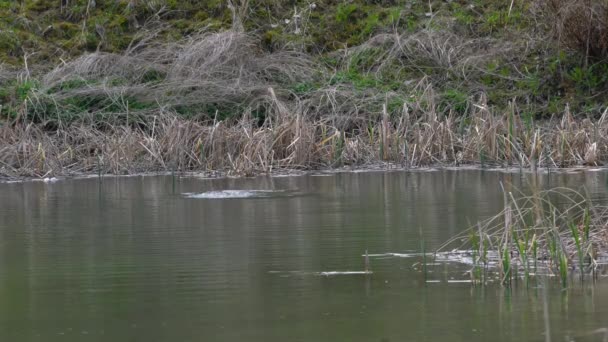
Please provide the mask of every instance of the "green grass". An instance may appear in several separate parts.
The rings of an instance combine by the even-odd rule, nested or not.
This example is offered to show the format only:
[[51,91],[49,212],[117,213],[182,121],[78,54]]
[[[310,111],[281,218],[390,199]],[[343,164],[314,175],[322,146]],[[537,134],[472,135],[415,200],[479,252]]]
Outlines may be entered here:
[[[559,48],[547,31],[546,17],[536,17],[529,2],[514,2],[495,0],[466,2],[387,0],[371,2],[363,0],[350,1],[320,0],[311,8],[311,1],[297,0],[288,3],[274,0],[252,1],[243,22],[246,31],[255,33],[260,49],[275,51],[286,47],[298,49],[312,56],[315,60],[332,68],[333,72],[320,75],[314,82],[295,80],[285,88],[301,97],[328,86],[351,87],[360,92],[383,94],[398,92],[405,94],[397,100],[390,96],[387,105],[390,113],[398,110],[419,80],[426,76],[435,89],[439,112],[467,116],[473,100],[480,92],[487,95],[489,105],[500,111],[507,110],[509,101],[516,101],[520,113],[536,119],[562,114],[567,103],[574,113],[586,116],[599,116],[608,98],[608,63],[601,61],[586,62],[580,53]],[[47,69],[88,52],[99,51],[119,53],[125,50],[141,30],[153,27],[150,23],[156,18],[165,28],[155,39],[160,43],[189,36],[202,29],[221,30],[230,28],[233,17],[224,0],[196,1],[159,0],[153,2],[142,0],[129,7],[130,0],[97,1],[95,6],[89,6],[89,0],[75,0],[63,7],[55,0],[0,0],[0,62],[21,69],[26,55],[31,70]],[[495,56],[492,60],[473,64],[477,69],[471,72],[455,68],[447,70],[423,61],[398,60],[379,71],[373,68],[385,56],[381,47],[370,47],[345,60],[342,55],[377,34],[406,33],[413,34],[428,29],[453,33],[465,41],[479,39],[495,40],[508,43],[516,48]],[[32,84],[0,83],[0,99],[9,112],[15,112],[36,86],[33,76]],[[232,108],[220,108],[214,103],[206,103],[197,110],[178,106],[178,112],[190,118],[202,113],[206,117],[217,112],[223,117],[229,117]],[[164,76],[160,71],[149,71],[142,77],[144,85],[163,81]],[[76,89],[96,80],[67,80],[60,90]],[[68,104],[76,112],[85,103],[95,103],[88,100]],[[294,20],[299,20],[299,32],[295,31]],[[299,19],[294,19],[294,10],[301,15]]]

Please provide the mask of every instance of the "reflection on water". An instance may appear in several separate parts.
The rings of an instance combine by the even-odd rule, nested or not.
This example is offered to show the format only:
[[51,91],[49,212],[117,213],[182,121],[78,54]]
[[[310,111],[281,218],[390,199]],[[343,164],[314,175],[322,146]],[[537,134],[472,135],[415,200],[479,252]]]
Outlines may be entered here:
[[[187,178],[174,180],[171,176],[115,178],[5,184],[0,187],[0,341],[430,341],[545,340],[542,289],[519,287],[509,292],[497,286],[475,288],[439,265],[428,270],[434,274],[426,280],[416,269],[417,258],[377,257],[386,253],[408,254],[419,251],[421,237],[429,251],[477,221],[493,215],[502,208],[501,182],[509,190],[562,186],[581,190],[584,185],[594,200],[607,199],[607,174],[602,172],[535,176],[525,174],[476,171],[438,171],[434,172],[349,173],[324,176],[210,180]],[[608,283],[586,284],[561,292],[558,283],[549,290],[549,324],[553,340],[600,341],[602,329],[608,327]],[[363,253],[368,249],[374,274],[334,274],[330,272],[360,272],[364,270]]]

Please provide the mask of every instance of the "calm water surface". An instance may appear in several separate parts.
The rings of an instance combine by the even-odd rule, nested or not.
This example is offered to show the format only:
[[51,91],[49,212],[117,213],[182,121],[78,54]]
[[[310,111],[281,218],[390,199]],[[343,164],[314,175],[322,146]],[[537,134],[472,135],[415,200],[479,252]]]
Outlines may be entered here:
[[545,341],[545,324],[549,324],[552,341],[602,341],[602,336],[588,333],[608,326],[608,282],[561,291],[556,284],[548,292],[549,322],[543,319],[543,291],[535,287],[506,291],[497,286],[474,288],[465,283],[447,283],[451,278],[462,279],[462,269],[435,266],[427,276],[438,283],[426,283],[422,274],[415,270],[416,258],[371,258],[374,275],[318,276],[316,272],[363,270],[363,251],[375,254],[421,250],[421,237],[429,251],[481,219],[494,215],[502,207],[501,183],[518,188],[563,186],[578,189],[585,186],[596,201],[607,199],[608,173],[592,172],[570,175],[545,175],[538,177],[487,171],[438,171],[434,172],[349,173],[319,176],[211,180],[160,176],[70,180],[51,183],[40,182],[0,184],[0,341],[380,341]]

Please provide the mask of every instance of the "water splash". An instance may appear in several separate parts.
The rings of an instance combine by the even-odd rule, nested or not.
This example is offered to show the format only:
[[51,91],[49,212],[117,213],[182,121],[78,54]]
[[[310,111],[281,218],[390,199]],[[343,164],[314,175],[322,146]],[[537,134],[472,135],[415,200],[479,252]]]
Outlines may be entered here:
[[181,193],[185,198],[194,199],[232,199],[255,198],[269,197],[274,194],[279,193],[283,193],[286,191],[280,190],[223,190],[219,191],[211,191],[200,193]]

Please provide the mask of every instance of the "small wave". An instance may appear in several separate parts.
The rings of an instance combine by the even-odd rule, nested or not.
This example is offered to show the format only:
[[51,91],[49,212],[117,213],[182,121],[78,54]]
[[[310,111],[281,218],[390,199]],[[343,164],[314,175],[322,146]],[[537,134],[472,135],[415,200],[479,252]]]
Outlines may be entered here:
[[[386,258],[390,257],[405,258],[411,258],[418,257],[423,255],[423,253],[417,253],[414,252],[410,253],[392,253],[372,254],[368,254],[369,257],[378,258]],[[432,256],[432,253],[427,253],[426,252],[427,256]],[[364,256],[366,255],[361,255]]]
[[295,271],[281,271],[273,270],[267,272],[270,274],[277,274],[283,277],[289,277],[290,275],[311,276],[309,275],[320,276],[324,276],[328,277],[330,276],[353,275],[369,275],[374,273],[371,271],[327,271],[317,272]]
[[322,276],[330,276],[349,275],[368,275],[374,273],[371,271],[327,271],[325,272],[318,272],[317,275]]
[[183,193],[182,195],[187,198],[194,199],[228,199],[251,198],[268,197],[276,193],[282,193],[285,191],[277,190],[223,190],[219,191],[211,191],[200,193]]
[[466,279],[451,279],[446,281],[448,282],[446,283],[472,283],[472,280]]

